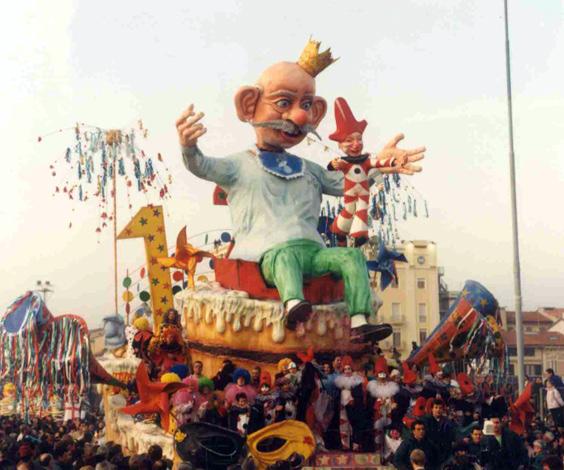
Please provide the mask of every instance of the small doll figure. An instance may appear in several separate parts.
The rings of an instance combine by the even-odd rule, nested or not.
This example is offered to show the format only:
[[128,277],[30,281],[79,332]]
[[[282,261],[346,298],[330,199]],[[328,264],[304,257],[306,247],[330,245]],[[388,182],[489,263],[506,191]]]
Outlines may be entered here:
[[367,125],[366,120],[357,121],[344,98],[335,99],[335,115],[337,130],[328,137],[332,140],[338,142],[340,150],[346,155],[332,161],[327,168],[331,170],[341,170],[344,174],[344,207],[335,219],[330,230],[337,235],[341,243],[345,240],[347,235],[355,239],[355,246],[361,246],[368,238],[368,213],[370,193],[369,187],[372,174],[376,169],[383,173],[399,173],[412,174],[422,169],[410,163],[423,158],[423,148],[397,153],[396,145],[403,138],[401,134],[395,137],[383,150],[379,155],[371,155],[362,152],[363,148],[363,133]]

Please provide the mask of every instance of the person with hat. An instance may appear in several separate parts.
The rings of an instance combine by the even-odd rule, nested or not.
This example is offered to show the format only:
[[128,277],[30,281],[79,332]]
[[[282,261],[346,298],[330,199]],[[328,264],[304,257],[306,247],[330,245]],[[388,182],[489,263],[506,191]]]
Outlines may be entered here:
[[258,392],[255,398],[255,405],[260,412],[260,416],[262,416],[262,425],[265,426],[272,424],[275,418],[274,404],[275,402],[275,396],[272,390],[272,379],[270,373],[266,370],[261,372],[261,375],[259,381]]
[[274,405],[275,415],[274,422],[279,422],[288,419],[295,419],[297,411],[296,403],[297,399],[296,395],[296,391],[290,380],[287,376],[283,376],[276,379],[275,386],[276,384],[276,390],[274,394],[275,398]]
[[250,373],[245,368],[236,368],[233,373],[233,383],[228,384],[225,389],[225,396],[226,400],[229,405],[233,404],[236,400],[236,396],[241,393],[244,393],[249,404],[253,404],[257,393],[253,386],[250,384],[251,378]]
[[341,446],[343,450],[356,450],[360,447],[361,439],[361,435],[360,431],[363,423],[364,395],[362,387],[363,381],[362,377],[353,371],[354,364],[352,359],[349,355],[342,357],[343,372],[335,378],[335,385],[339,392],[339,430]]
[[373,414],[374,442],[377,453],[383,450],[384,439],[384,429],[391,424],[391,420],[390,416],[393,408],[393,398],[399,390],[399,385],[388,378],[388,367],[386,359],[383,355],[377,358],[374,369],[376,380],[370,381],[367,386],[367,391],[374,401],[372,406]]

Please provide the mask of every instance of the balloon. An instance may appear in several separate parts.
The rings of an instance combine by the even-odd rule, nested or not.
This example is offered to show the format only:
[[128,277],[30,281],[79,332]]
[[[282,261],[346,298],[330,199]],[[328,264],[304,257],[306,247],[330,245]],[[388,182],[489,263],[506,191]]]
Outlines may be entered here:
[[122,297],[125,302],[130,302],[134,297],[133,293],[129,291],[125,291],[122,296]]
[[227,243],[231,241],[231,235],[227,232],[223,232],[220,237],[223,242]]
[[184,279],[184,275],[182,271],[175,271],[172,276],[172,277],[176,282],[180,282]]
[[130,277],[125,277],[123,280],[123,287],[128,288],[131,286],[132,281]]
[[173,295],[174,295],[181,291],[182,289],[183,288],[178,285],[176,285],[172,287],[172,291]]
[[209,267],[212,269],[214,269],[214,260],[212,259],[210,259],[209,263]]
[[139,297],[141,301],[146,302],[150,299],[151,296],[150,296],[149,292],[145,291],[141,291],[143,292],[140,292]]
[[145,276],[146,270],[144,266],[140,271],[140,277],[142,280]]
[[128,303],[130,302],[126,303],[125,308],[126,313],[129,314],[130,312],[130,303]]

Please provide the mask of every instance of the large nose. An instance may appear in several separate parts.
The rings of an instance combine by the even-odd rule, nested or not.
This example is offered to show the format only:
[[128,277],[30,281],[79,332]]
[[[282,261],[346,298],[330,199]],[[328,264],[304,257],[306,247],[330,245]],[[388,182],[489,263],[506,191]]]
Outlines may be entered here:
[[296,124],[296,125],[301,126],[305,125],[308,121],[308,115],[306,111],[300,108],[295,108],[290,111],[288,118]]

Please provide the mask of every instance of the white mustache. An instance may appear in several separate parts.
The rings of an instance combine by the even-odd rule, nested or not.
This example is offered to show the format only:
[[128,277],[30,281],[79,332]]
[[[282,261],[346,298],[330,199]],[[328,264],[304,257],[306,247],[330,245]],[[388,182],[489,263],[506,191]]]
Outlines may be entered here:
[[256,122],[258,123],[252,122],[251,124],[255,127],[270,128],[283,131],[290,134],[298,132],[298,131],[305,135],[309,133],[313,134],[320,140],[322,139],[316,131],[315,127],[309,124],[306,124],[302,126],[299,126],[289,120],[270,120],[272,121]]

